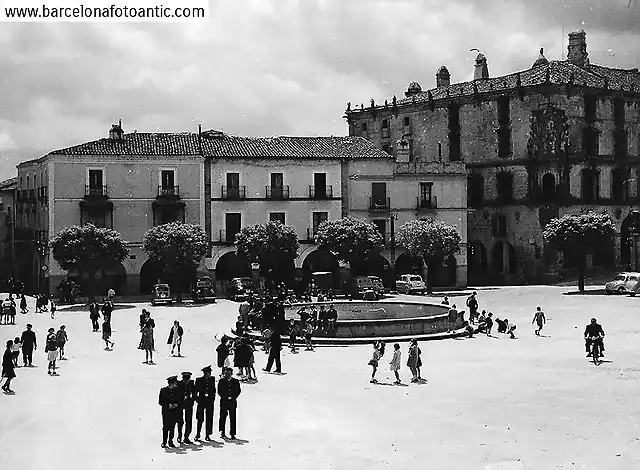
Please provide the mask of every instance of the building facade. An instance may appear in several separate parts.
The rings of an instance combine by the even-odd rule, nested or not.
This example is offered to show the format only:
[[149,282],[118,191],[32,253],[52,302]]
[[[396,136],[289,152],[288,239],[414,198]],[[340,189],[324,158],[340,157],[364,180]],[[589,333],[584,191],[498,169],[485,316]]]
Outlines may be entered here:
[[[18,167],[18,192],[16,218],[16,244],[19,239],[22,247],[18,257],[18,275],[28,289],[54,292],[60,281],[68,276],[76,279],[82,284],[90,281],[103,286],[103,290],[113,287],[120,294],[149,292],[156,280],[158,271],[142,250],[142,242],[145,232],[155,225],[172,221],[204,224],[203,195],[204,163],[195,133],[170,134],[133,133],[125,134],[120,125],[114,125],[106,138],[51,152],[39,159],[21,163]],[[88,273],[67,272],[59,268],[46,246],[51,237],[66,227],[88,223],[117,230],[130,248],[129,259],[95,274],[95,279],[88,280]]]
[[4,282],[12,277],[15,254],[15,236],[14,232],[15,208],[16,192],[18,184],[18,178],[13,178],[0,182],[0,281]]
[[634,224],[631,213],[640,200],[640,136],[638,106],[640,99],[640,74],[637,69],[615,69],[591,64],[588,57],[585,31],[570,33],[567,61],[548,61],[541,50],[530,69],[498,77],[490,77],[486,58],[482,53],[476,57],[474,81],[452,84],[449,71],[443,66],[436,72],[436,87],[425,91],[416,82],[410,85],[402,99],[393,98],[391,103],[346,111],[351,135],[362,135],[396,155],[400,146],[392,144],[398,139],[408,141],[410,163],[441,161],[465,166],[467,175],[468,235],[470,248],[466,251],[470,284],[540,282],[575,265],[575,260],[563,258],[544,242],[542,235],[545,226],[553,217],[592,210],[609,213],[616,224],[617,234],[614,253],[604,250],[589,256],[591,266],[632,265],[636,256],[630,234]]

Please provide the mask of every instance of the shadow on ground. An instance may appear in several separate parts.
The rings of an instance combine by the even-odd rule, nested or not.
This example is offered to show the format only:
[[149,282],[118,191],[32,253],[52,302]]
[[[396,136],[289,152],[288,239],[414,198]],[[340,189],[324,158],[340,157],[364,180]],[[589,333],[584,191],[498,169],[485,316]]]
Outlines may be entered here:
[[[69,305],[67,306],[63,305],[57,307],[57,311],[74,312],[80,312],[78,311],[88,312],[88,304],[83,304],[81,305],[75,304],[73,305]],[[115,310],[126,309],[136,308],[138,306],[131,304],[115,304]]]
[[578,290],[574,291],[564,292],[563,295],[610,295],[606,293],[605,289],[589,289],[591,290],[586,290],[583,292],[578,291]]

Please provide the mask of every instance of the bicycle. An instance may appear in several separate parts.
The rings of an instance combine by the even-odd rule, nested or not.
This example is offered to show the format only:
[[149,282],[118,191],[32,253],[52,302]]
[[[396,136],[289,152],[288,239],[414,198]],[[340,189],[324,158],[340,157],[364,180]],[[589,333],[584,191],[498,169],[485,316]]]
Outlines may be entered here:
[[600,359],[602,355],[601,350],[602,346],[601,341],[602,338],[599,336],[595,337],[589,337],[592,343],[591,348],[591,352],[593,363],[597,366],[601,364],[602,362]]

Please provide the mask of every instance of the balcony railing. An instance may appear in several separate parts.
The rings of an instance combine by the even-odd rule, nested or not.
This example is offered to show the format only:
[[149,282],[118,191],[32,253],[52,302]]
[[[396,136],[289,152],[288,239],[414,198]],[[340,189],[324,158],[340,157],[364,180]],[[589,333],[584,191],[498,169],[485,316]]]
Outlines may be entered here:
[[430,199],[418,197],[416,200],[417,200],[416,209],[419,210],[428,210],[437,209],[437,198],[435,197],[431,197]]
[[158,190],[157,197],[163,197],[178,198],[180,197],[179,186],[164,186],[160,185],[159,187],[158,185]]
[[236,232],[228,232],[220,229],[219,234],[219,242],[225,244],[234,244],[235,240],[236,234],[240,232],[239,230]]
[[226,186],[222,186],[222,199],[229,200],[241,200],[245,199],[246,195],[246,186],[236,186],[238,187],[232,186],[233,187]]
[[333,197],[332,186],[319,186],[309,185],[309,198],[312,199],[319,199],[317,200],[329,199]]
[[289,198],[289,186],[266,186],[266,199],[277,200],[283,200]]
[[370,203],[369,208],[370,212],[382,212],[390,210],[390,198],[382,199],[376,199],[370,198]]
[[85,197],[100,197],[107,198],[108,196],[107,190],[107,186],[92,186],[88,185],[86,186],[85,187]]
[[35,230],[34,232],[33,239],[35,240],[42,241],[46,241],[48,238],[48,232],[45,230]]

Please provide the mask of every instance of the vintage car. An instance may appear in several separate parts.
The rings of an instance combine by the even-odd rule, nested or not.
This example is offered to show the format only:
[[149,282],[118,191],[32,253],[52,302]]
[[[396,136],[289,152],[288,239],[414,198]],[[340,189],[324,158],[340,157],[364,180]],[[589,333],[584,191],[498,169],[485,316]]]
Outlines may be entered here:
[[346,284],[345,293],[352,296],[354,298],[359,298],[369,300],[378,300],[381,296],[377,291],[372,281],[368,277],[362,276],[354,277]]
[[155,306],[161,304],[171,304],[173,301],[170,289],[168,284],[155,284],[152,290],[152,294],[151,305]]
[[381,277],[369,275],[371,276],[366,276],[370,279],[374,289],[377,293],[379,297],[380,297],[384,296],[385,290]]
[[216,296],[215,289],[210,278],[205,277],[197,279],[192,291],[192,299],[194,303],[203,302],[209,302],[216,303]]
[[396,281],[396,290],[400,293],[407,294],[411,294],[415,293],[420,294],[424,294],[426,291],[426,286],[421,276],[416,274],[402,274]]
[[629,293],[634,297],[640,286],[640,273],[632,272],[623,272],[616,275],[614,279],[605,285],[605,292],[608,294],[622,294]]
[[246,299],[249,295],[255,291],[254,284],[252,279],[248,277],[241,277],[239,278],[235,278],[231,280],[229,292],[229,298],[234,301],[241,301]]

